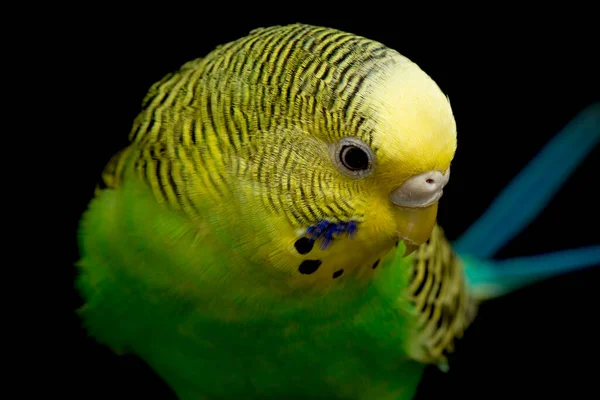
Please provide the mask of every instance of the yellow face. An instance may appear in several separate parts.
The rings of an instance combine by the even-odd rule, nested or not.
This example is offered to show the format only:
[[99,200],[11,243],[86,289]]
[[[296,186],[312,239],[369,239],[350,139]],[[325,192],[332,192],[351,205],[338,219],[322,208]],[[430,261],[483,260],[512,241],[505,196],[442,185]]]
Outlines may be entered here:
[[[148,94],[144,111],[137,118],[132,131],[131,156],[116,158],[130,161],[138,176],[148,183],[159,202],[192,218],[194,242],[219,249],[218,253],[230,261],[229,268],[219,268],[219,278],[248,299],[256,298],[260,291],[270,298],[299,290],[336,288],[350,282],[367,283],[395,246],[412,248],[428,239],[436,220],[437,202],[449,177],[449,169],[456,147],[456,128],[449,102],[434,82],[412,62],[380,43],[335,30],[299,25],[259,30],[192,62],[157,84]],[[211,268],[200,255],[196,261],[203,271]],[[119,179],[122,162],[110,173]]]
[[429,238],[437,213],[437,203],[450,176],[450,165],[456,151],[456,125],[449,102],[438,87],[416,64],[404,59],[375,90],[371,97],[375,107],[376,133],[374,142],[376,165],[370,184],[370,203],[378,205],[367,212],[369,224],[374,231],[390,231],[394,228],[400,239],[406,240],[409,246],[421,244]]
[[[363,92],[357,93],[356,114],[365,116],[359,129],[344,129],[332,134],[326,125],[336,118],[335,109],[331,116],[320,116],[311,128],[285,130],[275,135],[264,136],[260,160],[248,163],[247,170],[254,180],[263,182],[258,186],[262,196],[262,207],[267,209],[269,225],[276,227],[270,232],[262,253],[276,269],[286,275],[291,287],[327,288],[351,280],[367,283],[376,272],[382,258],[403,241],[408,250],[427,240],[435,224],[438,202],[444,186],[448,182],[450,165],[456,149],[456,126],[448,100],[435,83],[412,62],[400,56],[394,68],[374,76]],[[352,120],[345,125],[353,127]]]

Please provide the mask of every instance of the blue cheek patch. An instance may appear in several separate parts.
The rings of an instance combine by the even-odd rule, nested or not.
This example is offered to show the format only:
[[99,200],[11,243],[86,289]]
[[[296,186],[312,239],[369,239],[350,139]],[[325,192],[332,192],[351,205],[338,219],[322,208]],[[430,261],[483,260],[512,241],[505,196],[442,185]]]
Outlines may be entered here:
[[324,250],[328,248],[333,240],[341,235],[346,234],[352,239],[357,230],[357,222],[352,220],[347,222],[340,222],[334,223],[326,220],[322,220],[314,225],[308,227],[306,231],[306,236],[307,236],[314,241],[321,239],[321,249]]

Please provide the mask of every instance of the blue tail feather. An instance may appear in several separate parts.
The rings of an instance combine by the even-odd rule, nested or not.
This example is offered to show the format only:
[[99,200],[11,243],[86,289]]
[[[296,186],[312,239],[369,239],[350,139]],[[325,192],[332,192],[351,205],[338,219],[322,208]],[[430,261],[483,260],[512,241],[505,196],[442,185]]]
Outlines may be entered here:
[[590,246],[582,248],[566,250],[532,256],[514,258],[498,261],[486,260],[482,261],[469,256],[463,256],[468,283],[472,293],[479,298],[492,298],[504,295],[516,290],[553,277],[580,270],[600,264],[600,246]]
[[595,103],[582,111],[570,122],[545,147],[505,188],[486,211],[453,245],[458,253],[463,253],[480,258],[488,258],[492,256],[531,222],[550,201],[552,197],[569,176],[600,140],[600,103]]
[[587,267],[600,264],[600,246],[551,253],[534,256],[497,261],[490,260],[496,253],[532,221],[550,201],[560,187],[589,153],[600,141],[600,103],[595,103],[582,111],[564,127],[497,197],[488,209],[453,245],[458,254],[465,260],[467,279],[475,294],[485,298],[499,296],[541,280]]

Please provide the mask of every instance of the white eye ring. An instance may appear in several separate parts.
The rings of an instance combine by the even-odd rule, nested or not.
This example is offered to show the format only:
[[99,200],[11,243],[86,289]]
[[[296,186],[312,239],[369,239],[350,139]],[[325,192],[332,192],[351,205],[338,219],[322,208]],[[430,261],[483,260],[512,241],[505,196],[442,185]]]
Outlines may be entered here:
[[337,168],[345,175],[352,178],[361,178],[371,175],[375,168],[375,156],[371,148],[360,139],[353,137],[348,137],[342,139],[330,147],[330,154],[333,161]]

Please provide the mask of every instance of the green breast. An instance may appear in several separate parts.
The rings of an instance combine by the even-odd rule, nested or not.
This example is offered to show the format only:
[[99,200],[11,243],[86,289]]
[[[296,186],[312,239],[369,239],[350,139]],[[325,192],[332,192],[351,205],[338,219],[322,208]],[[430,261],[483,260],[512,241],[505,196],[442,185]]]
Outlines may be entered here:
[[[146,190],[125,184],[117,190],[102,190],[83,218],[80,234],[82,256],[78,284],[86,303],[81,313],[90,334],[116,351],[135,353],[144,360],[184,399],[206,394],[210,398],[267,398],[347,398],[386,399],[411,398],[423,370],[422,365],[408,359],[407,350],[416,322],[413,306],[403,294],[407,291],[411,260],[398,258],[392,253],[379,264],[378,272],[367,286],[344,285],[344,290],[330,291],[309,299],[298,294],[287,296],[260,291],[253,297],[252,282],[231,275],[232,265],[249,261],[224,252],[228,245],[225,237],[217,240],[207,231],[202,237],[186,217],[168,210],[156,203]],[[405,250],[399,245],[399,255]]]
[[312,320],[309,315],[286,316],[280,321],[258,320],[247,323],[214,321],[190,314],[177,316],[171,315],[163,320],[154,318],[153,327],[143,343],[136,343],[135,349],[169,384],[183,398],[205,393],[211,398],[299,398],[398,399],[411,397],[421,376],[423,365],[407,359],[403,349],[402,334],[398,334],[405,326],[399,317],[372,310],[364,304],[364,312],[354,321],[340,316],[318,321]]

